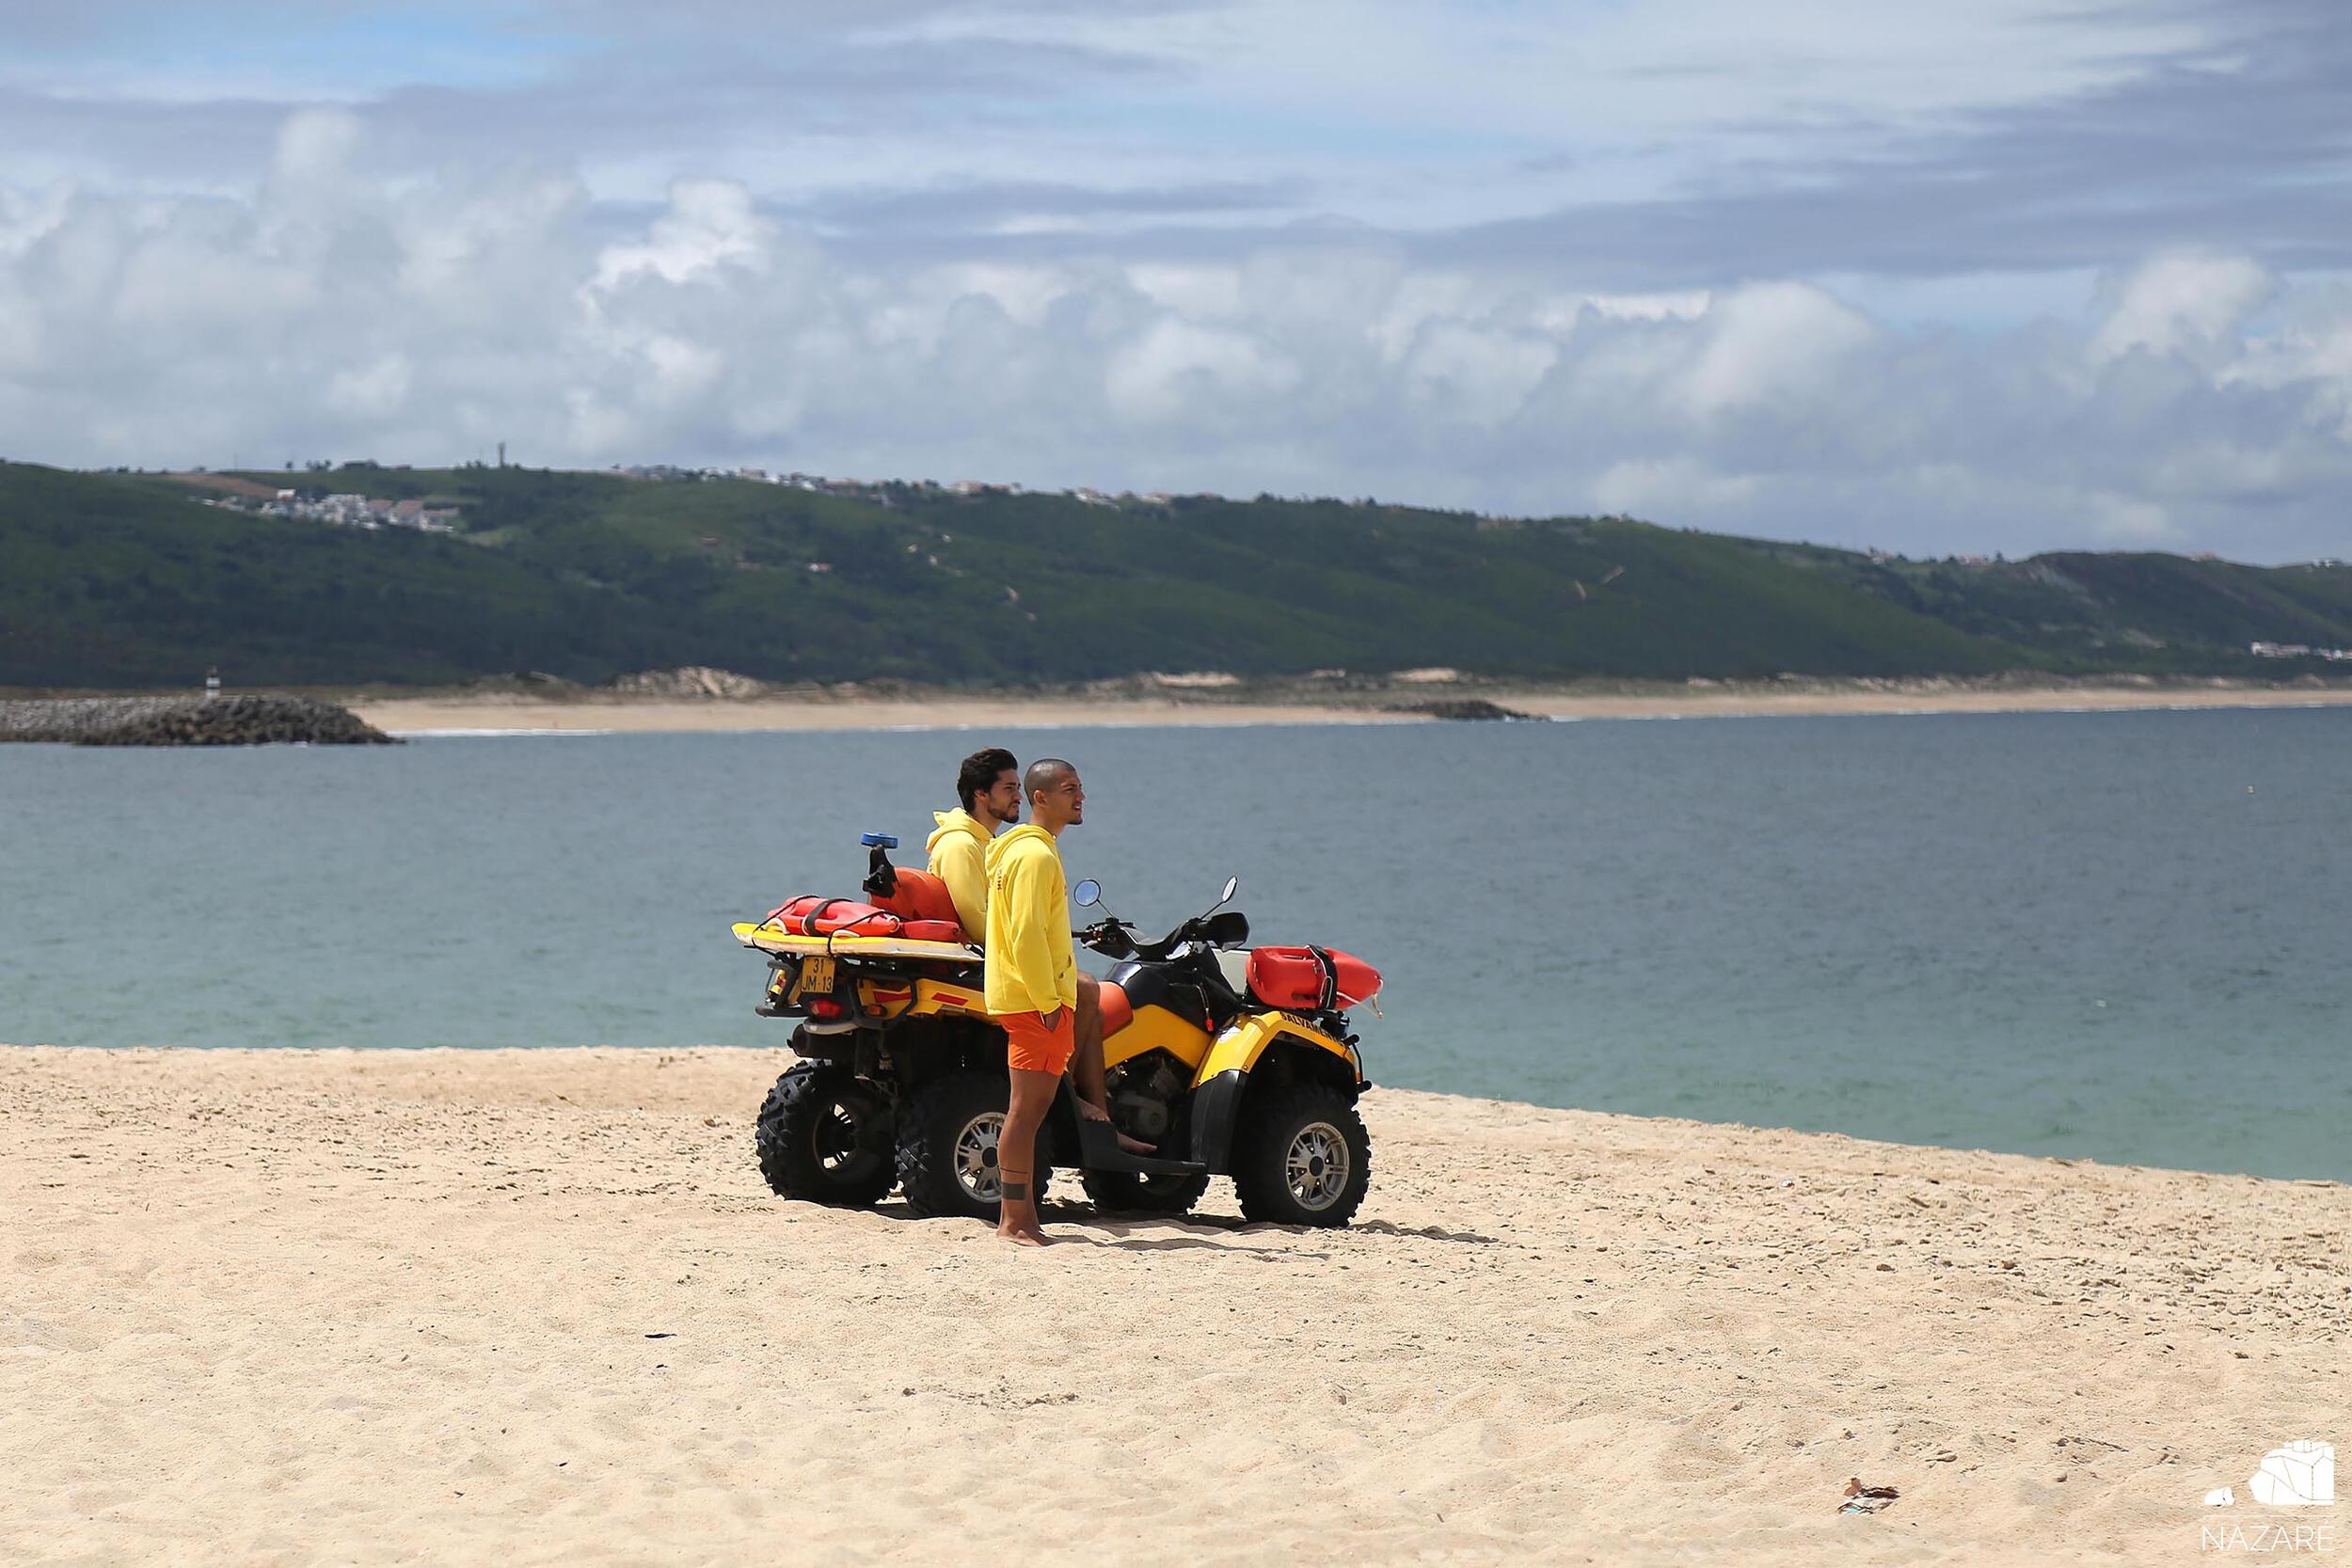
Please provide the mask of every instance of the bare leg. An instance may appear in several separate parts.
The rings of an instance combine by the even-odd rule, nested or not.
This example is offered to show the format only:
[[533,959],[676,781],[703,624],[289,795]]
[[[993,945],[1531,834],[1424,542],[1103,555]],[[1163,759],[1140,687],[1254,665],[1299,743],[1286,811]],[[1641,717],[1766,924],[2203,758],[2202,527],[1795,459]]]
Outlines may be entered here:
[[[1107,1105],[1106,1073],[1099,981],[1083,974],[1077,977],[1074,1033],[1075,1042],[1071,1068],[1080,1115],[1093,1120],[1110,1122]],[[1150,1155],[1156,1148],[1114,1129],[1120,1147],[1131,1154]]]
[[1071,1066],[1082,1112],[1093,1119],[1108,1119],[1099,983],[1090,976],[1082,974],[1077,979],[1073,1053]]
[[1010,1069],[1010,1090],[1007,1119],[998,1144],[998,1167],[1003,1195],[1000,1204],[999,1237],[1024,1245],[1044,1245],[1050,1243],[1039,1223],[1034,1176],[1036,1136],[1057,1091],[1060,1080],[1057,1074]]

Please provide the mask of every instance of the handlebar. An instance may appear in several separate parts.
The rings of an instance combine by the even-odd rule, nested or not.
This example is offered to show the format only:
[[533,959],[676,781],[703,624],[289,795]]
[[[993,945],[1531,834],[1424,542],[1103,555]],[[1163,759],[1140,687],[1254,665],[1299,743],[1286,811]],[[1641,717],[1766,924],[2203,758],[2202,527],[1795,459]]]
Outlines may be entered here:
[[1113,959],[1136,956],[1141,947],[1135,939],[1135,927],[1114,917],[1107,918],[1073,933],[1078,942]]
[[1157,942],[1138,942],[1136,926],[1112,916],[1073,934],[1079,942],[1090,949],[1114,958],[1136,958],[1155,961],[1165,960],[1180,946],[1187,942],[1208,941],[1213,915],[1190,918]]

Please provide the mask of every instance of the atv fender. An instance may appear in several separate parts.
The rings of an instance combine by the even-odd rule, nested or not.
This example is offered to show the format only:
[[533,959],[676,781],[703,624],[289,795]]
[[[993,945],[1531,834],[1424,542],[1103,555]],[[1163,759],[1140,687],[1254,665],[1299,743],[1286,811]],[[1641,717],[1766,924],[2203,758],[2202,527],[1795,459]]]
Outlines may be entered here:
[[1245,1018],[1216,1037],[1197,1071],[1192,1100],[1190,1145],[1193,1158],[1213,1172],[1230,1173],[1232,1140],[1248,1086],[1266,1053],[1279,1047],[1309,1053],[1306,1061],[1322,1064],[1313,1076],[1343,1083],[1352,1089],[1363,1086],[1359,1055],[1344,1042],[1280,1014],[1263,1014]]

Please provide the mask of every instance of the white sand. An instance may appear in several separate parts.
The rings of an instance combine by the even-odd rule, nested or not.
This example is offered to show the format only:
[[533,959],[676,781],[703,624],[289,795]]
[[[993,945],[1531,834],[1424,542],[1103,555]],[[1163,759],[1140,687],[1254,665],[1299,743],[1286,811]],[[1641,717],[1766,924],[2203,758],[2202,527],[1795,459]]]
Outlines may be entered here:
[[[359,698],[348,703],[363,719],[390,733],[779,731],[920,728],[985,730],[1046,727],[1427,722],[1420,717],[1384,713],[1375,705],[1326,703],[983,695],[837,699],[798,698],[679,699],[593,695],[564,701],[504,694]],[[1980,688],[1927,682],[1828,689],[1773,689],[1768,687],[1695,688],[1684,692],[1617,695],[1478,689],[1459,692],[1555,719],[1644,719],[1951,712],[2099,711],[2149,708],[2320,706],[2352,705],[2352,689],[2249,687],[2219,683],[2185,687]],[[1429,701],[1431,690],[1397,692],[1395,701]]]
[[[821,1210],[768,1196],[749,1156],[750,1117],[782,1053],[119,1052],[0,1048],[0,1562],[842,1562],[2191,1561],[2216,1513],[2199,1502],[2291,1437],[2352,1440],[2352,1188],[2051,1162],[1375,1090],[1373,1196],[1345,1232],[1242,1227],[1221,1181],[1197,1222],[1104,1223],[1073,1203],[1048,1215],[1071,1244],[1018,1254],[974,1223]],[[2344,1550],[2344,1511],[2238,1504],[2234,1523],[2328,1526]],[[1849,1476],[1902,1492],[1874,1518],[1835,1513]]]

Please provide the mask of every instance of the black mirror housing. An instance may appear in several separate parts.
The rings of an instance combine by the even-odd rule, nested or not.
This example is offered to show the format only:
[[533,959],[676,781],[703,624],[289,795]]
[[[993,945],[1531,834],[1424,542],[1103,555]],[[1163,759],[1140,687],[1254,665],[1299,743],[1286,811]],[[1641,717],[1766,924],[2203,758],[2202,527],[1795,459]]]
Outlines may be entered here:
[[1224,911],[1209,916],[1201,927],[1203,939],[1213,945],[1220,947],[1239,946],[1248,941],[1249,926],[1246,914],[1237,911]]

